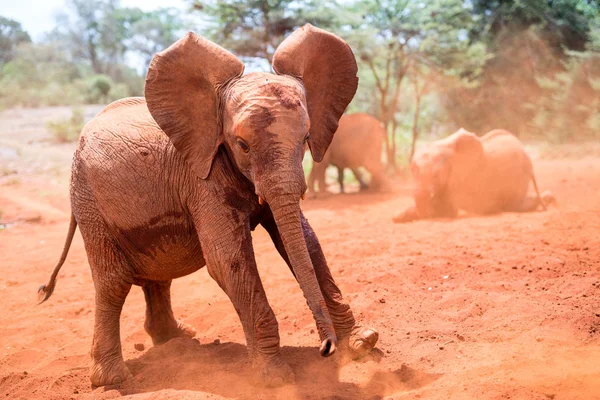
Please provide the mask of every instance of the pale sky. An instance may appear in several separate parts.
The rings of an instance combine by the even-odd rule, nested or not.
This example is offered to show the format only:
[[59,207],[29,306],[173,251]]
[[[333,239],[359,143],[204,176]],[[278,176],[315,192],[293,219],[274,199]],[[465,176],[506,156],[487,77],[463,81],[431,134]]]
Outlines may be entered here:
[[[54,16],[57,11],[61,11],[65,6],[65,0],[0,0],[0,15],[6,17],[13,19],[21,23],[24,28],[31,36],[34,41],[39,38],[41,34],[50,30],[54,27]],[[152,10],[161,7],[175,7],[183,10],[187,8],[187,3],[183,0],[121,0],[122,7],[138,7],[146,11]]]

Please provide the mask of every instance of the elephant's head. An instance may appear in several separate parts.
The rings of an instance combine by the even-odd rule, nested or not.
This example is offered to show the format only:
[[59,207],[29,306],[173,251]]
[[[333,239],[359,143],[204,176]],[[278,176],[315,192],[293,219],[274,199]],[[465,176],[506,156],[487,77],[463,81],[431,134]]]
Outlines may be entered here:
[[339,119],[356,92],[358,82],[356,61],[350,48],[340,37],[306,24],[287,38],[274,53],[273,68],[276,73],[253,73],[243,76],[244,65],[234,55],[206,39],[191,33],[154,57],[147,76],[145,93],[148,107],[153,117],[199,178],[209,178],[213,158],[221,144],[246,178],[254,184],[258,203],[267,202],[272,211],[293,269],[313,314],[322,340],[321,354],[328,355],[335,351],[336,336],[307,249],[301,225],[299,202],[307,188],[301,162],[307,142],[315,161],[321,161],[337,127]]
[[420,214],[425,215],[431,215],[438,199],[444,198],[449,186],[460,184],[470,179],[481,162],[483,157],[483,148],[480,140],[475,134],[460,127],[458,131],[444,139],[435,142],[423,149],[416,152],[411,162],[411,172],[414,182],[414,189],[413,196]]

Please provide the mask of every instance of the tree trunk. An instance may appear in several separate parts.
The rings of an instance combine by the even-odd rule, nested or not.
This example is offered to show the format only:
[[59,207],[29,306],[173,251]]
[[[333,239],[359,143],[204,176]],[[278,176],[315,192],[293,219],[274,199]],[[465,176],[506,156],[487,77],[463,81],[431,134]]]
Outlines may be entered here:
[[417,91],[416,98],[415,111],[413,117],[412,136],[410,153],[409,158],[409,162],[412,161],[414,154],[416,145],[416,141],[418,137],[418,122],[420,114],[420,106],[421,96]]
[[398,169],[396,161],[397,150],[396,147],[396,140],[397,122],[395,117],[396,116],[392,117],[392,134],[391,132],[392,140],[392,146],[389,163],[389,168],[391,168],[392,173],[395,174],[398,172]]
[[101,64],[97,56],[96,47],[91,38],[89,38],[87,43],[88,47],[88,53],[90,60],[92,68],[95,74],[101,74],[104,72]]

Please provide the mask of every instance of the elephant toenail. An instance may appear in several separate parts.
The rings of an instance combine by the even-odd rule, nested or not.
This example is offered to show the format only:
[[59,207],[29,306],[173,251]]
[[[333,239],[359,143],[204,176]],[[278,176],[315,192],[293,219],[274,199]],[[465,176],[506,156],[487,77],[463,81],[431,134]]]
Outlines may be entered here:
[[280,377],[276,377],[271,381],[271,385],[274,387],[278,387],[283,385],[284,383],[283,379]]

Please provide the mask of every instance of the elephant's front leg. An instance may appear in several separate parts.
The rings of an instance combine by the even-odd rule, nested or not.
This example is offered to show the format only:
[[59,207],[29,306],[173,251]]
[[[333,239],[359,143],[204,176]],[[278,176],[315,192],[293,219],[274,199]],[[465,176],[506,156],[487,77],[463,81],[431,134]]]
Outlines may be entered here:
[[[199,233],[209,274],[214,279],[230,298],[241,321],[247,342],[248,352],[255,371],[255,383],[269,387],[279,386],[294,381],[294,374],[290,367],[283,361],[280,351],[280,343],[277,320],[269,304],[258,273],[252,246],[251,235],[248,223],[244,224],[235,224],[231,221],[222,221]],[[234,219],[240,221],[245,218],[240,216]],[[230,228],[235,225],[234,229]]]
[[[327,262],[317,237],[303,214],[301,220],[306,242],[319,284],[333,322],[341,347],[346,347],[351,351],[351,356],[356,358],[364,355],[374,348],[378,340],[378,332],[371,328],[364,328],[357,324],[349,305],[344,299],[330,272]],[[266,215],[261,222],[271,237],[279,253],[291,269],[290,263],[276,225],[274,221],[270,215]]]
[[448,193],[444,191],[431,195],[431,192],[416,190],[413,194],[415,205],[409,207],[404,211],[393,218],[393,222],[398,223],[410,222],[421,219],[438,218],[454,218],[458,215],[458,211],[452,204]]
[[427,191],[417,189],[413,191],[414,205],[410,206],[403,211],[392,218],[393,223],[403,223],[415,221],[421,219],[434,218],[436,213],[435,206],[431,194]]
[[398,214],[393,217],[392,220],[395,223],[402,223],[411,222],[420,219],[421,217],[416,207],[411,205],[412,206],[407,207],[405,210]]

